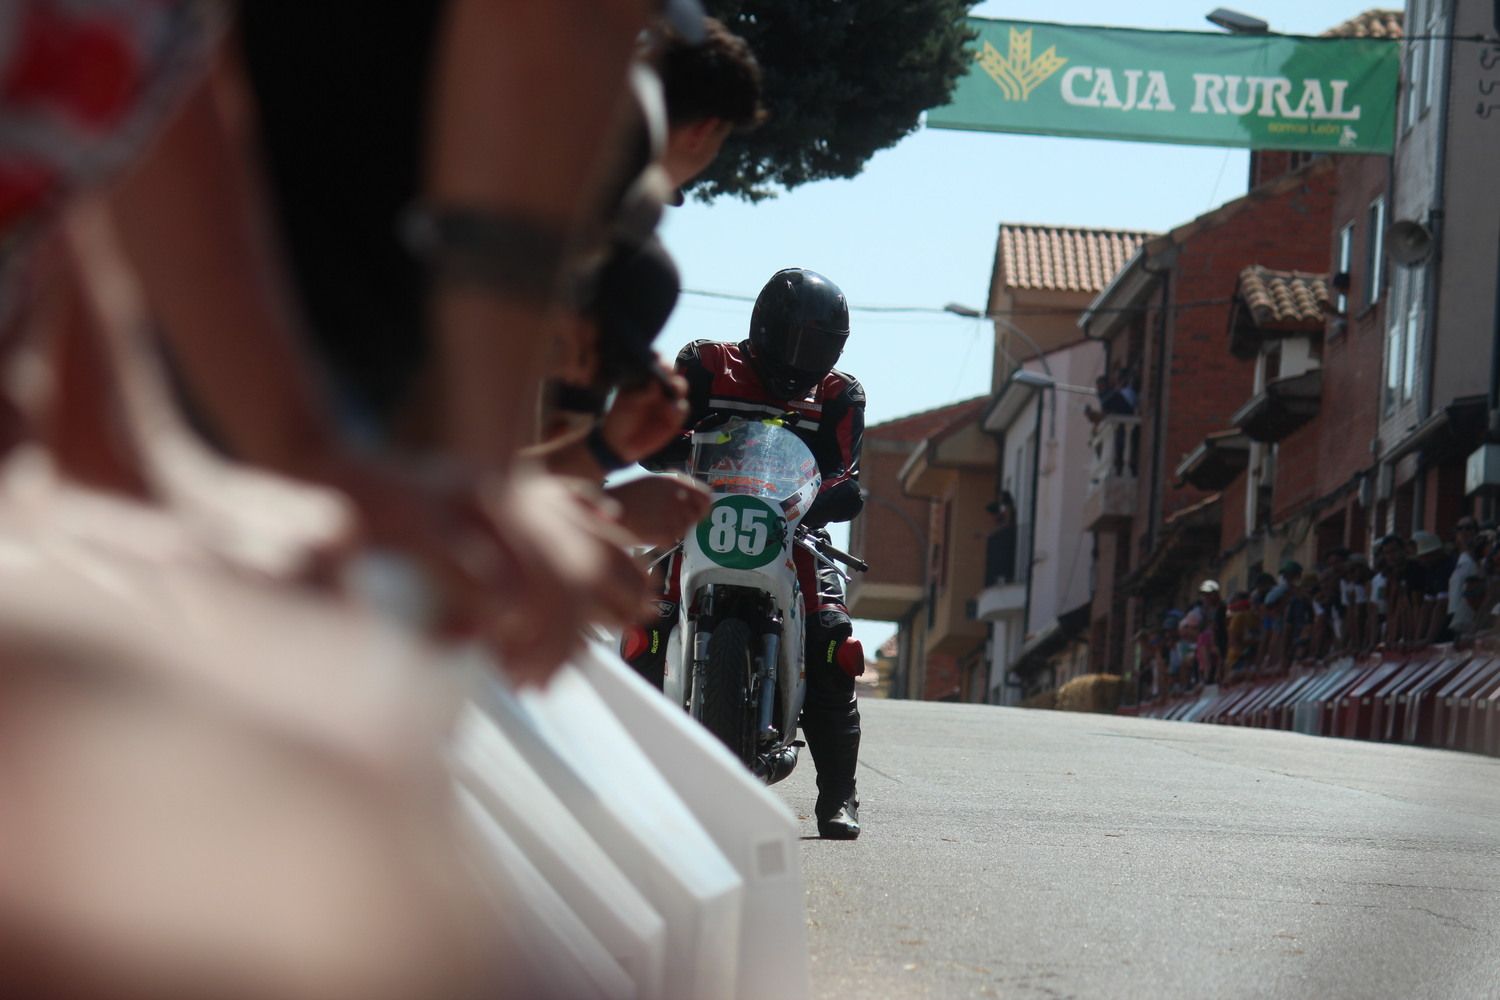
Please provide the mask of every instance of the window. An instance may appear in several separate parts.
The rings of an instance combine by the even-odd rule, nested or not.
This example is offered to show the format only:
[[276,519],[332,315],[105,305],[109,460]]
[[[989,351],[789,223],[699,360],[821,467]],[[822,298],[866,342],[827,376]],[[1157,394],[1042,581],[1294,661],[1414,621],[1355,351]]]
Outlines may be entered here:
[[[1419,101],[1426,89],[1424,78],[1424,51],[1426,46],[1426,42],[1409,40],[1406,44],[1406,76],[1405,128],[1410,129],[1418,117]],[[1411,0],[1408,7],[1409,23],[1419,27],[1425,23],[1423,0]]]
[[1384,401],[1387,414],[1394,408],[1402,381],[1402,366],[1405,356],[1404,344],[1405,318],[1403,310],[1410,278],[1410,271],[1401,267],[1397,271],[1392,290],[1392,297],[1388,311],[1385,366],[1386,375]]
[[1439,80],[1440,70],[1441,42],[1435,38],[1445,33],[1442,23],[1441,0],[1429,0],[1427,13],[1425,34],[1433,37],[1421,43],[1426,51],[1422,96],[1422,107],[1424,111],[1433,105]]
[[1385,202],[1383,197],[1373,202],[1369,207],[1367,215],[1367,235],[1364,288],[1364,304],[1371,307],[1378,302],[1383,289],[1383,265],[1385,218]]
[[1296,170],[1308,163],[1328,155],[1320,152],[1300,150],[1288,152],[1287,173]]
[[1416,386],[1416,370],[1418,358],[1418,343],[1420,338],[1424,304],[1423,299],[1425,268],[1412,269],[1408,293],[1408,299],[1406,312],[1405,359],[1402,376],[1402,401],[1410,400],[1413,396]]
[[[1348,275],[1352,262],[1352,253],[1354,224],[1350,222],[1339,229],[1338,242],[1337,273]],[[1338,313],[1342,315],[1347,313],[1348,298],[1344,292],[1339,292],[1336,297],[1335,306]]]

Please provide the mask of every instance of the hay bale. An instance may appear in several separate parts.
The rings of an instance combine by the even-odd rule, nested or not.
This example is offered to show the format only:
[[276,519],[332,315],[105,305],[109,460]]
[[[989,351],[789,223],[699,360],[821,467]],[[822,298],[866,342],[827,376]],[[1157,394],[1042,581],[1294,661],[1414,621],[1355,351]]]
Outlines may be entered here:
[[1057,690],[1055,706],[1056,710],[1112,714],[1117,710],[1122,685],[1120,676],[1109,674],[1089,674],[1072,679]]
[[1019,707],[1031,709],[1054,709],[1056,705],[1057,692],[1054,688],[1029,697],[1021,701]]

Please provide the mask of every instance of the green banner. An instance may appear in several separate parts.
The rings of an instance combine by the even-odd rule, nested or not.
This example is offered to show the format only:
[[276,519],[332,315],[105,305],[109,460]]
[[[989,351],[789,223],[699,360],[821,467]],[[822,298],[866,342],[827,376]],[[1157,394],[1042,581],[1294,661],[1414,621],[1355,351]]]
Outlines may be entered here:
[[927,113],[929,127],[1221,146],[1348,153],[1389,153],[1393,147],[1399,68],[1399,44],[1393,40],[1153,31],[969,18],[978,35],[973,45],[974,66],[959,82],[952,103]]

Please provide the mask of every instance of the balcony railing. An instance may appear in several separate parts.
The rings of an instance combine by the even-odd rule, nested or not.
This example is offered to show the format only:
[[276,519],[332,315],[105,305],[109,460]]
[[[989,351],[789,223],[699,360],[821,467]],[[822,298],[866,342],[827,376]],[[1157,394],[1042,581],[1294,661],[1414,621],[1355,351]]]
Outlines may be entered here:
[[970,604],[969,617],[978,620],[996,620],[1002,616],[1018,614],[1025,606],[1025,585],[1031,566],[1031,525],[1024,522],[994,530],[987,539],[985,566],[985,586]]
[[1012,524],[992,531],[987,539],[985,563],[985,587],[1003,583],[1013,583],[1025,579],[1025,560],[1021,551],[1029,540],[1029,529],[1025,526]]
[[1089,530],[1117,526],[1133,517],[1136,511],[1140,445],[1140,420],[1139,416],[1110,414],[1102,417],[1095,426],[1090,439],[1091,461],[1090,475],[1084,509],[1084,527]]

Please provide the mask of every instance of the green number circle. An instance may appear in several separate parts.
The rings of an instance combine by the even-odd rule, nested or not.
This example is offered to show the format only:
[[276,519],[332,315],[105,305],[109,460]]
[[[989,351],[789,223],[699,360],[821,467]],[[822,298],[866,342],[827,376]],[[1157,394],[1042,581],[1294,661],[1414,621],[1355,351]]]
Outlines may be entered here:
[[715,502],[706,519],[697,527],[697,540],[700,548],[709,559],[726,568],[751,570],[766,566],[782,553],[784,528],[780,514],[766,501],[751,496],[728,496]]

